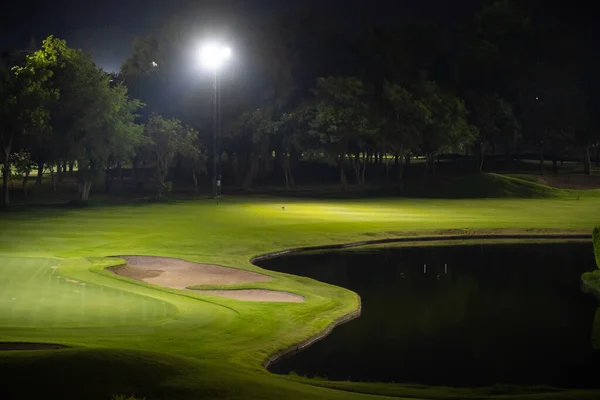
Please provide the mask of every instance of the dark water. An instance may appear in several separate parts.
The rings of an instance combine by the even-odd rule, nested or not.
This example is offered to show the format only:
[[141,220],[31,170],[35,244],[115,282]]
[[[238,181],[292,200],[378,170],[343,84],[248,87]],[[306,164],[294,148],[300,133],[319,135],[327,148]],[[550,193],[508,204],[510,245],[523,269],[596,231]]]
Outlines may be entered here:
[[302,352],[271,365],[271,372],[286,374],[293,371],[301,375],[326,377],[333,380],[421,383],[430,385],[477,386],[500,384],[548,385],[560,387],[600,388],[600,357],[598,333],[598,302],[594,297],[581,291],[580,274],[595,268],[591,242],[574,244],[480,245],[445,247],[420,247],[303,254],[264,261],[261,266],[268,269],[300,275],[348,288],[360,294],[363,306],[361,317],[335,329],[331,335]]

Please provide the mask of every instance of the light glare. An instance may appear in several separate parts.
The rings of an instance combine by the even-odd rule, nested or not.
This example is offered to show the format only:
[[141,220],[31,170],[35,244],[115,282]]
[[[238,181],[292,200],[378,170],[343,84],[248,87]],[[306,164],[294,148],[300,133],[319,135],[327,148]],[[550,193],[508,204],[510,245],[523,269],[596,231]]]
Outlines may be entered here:
[[231,48],[213,43],[203,46],[200,52],[200,60],[203,66],[208,69],[214,70],[218,70],[227,60],[231,58],[232,53]]

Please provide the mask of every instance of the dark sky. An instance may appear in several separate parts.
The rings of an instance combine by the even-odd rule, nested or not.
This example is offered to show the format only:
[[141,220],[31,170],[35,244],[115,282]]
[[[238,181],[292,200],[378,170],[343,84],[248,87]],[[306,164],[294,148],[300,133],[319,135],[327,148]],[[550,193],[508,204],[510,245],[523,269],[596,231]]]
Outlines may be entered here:
[[406,20],[418,14],[427,14],[450,20],[460,14],[477,8],[484,0],[216,0],[82,0],[22,0],[3,4],[0,23],[0,50],[17,47],[25,47],[32,37],[39,41],[51,34],[67,40],[70,46],[83,49],[92,54],[97,64],[107,70],[117,70],[123,59],[129,55],[133,38],[146,34],[161,27],[172,15],[183,14],[202,5],[210,8],[215,3],[221,5],[226,1],[233,1],[243,14],[258,20],[271,13],[289,10],[298,5],[311,6],[335,16],[346,24],[350,30],[374,21]]

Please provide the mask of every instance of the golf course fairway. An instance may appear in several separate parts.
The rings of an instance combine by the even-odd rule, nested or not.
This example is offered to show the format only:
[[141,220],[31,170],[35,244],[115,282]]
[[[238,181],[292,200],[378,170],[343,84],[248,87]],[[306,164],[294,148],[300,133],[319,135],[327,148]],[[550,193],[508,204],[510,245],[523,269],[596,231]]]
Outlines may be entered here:
[[[338,200],[296,200],[277,198],[232,198],[218,203],[208,200],[188,200],[172,204],[98,205],[83,209],[32,207],[0,215],[0,342],[54,343],[70,347],[60,350],[0,351],[0,378],[6,398],[110,399],[115,393],[150,399],[328,399],[407,398],[600,399],[599,391],[563,390],[548,388],[494,388],[460,389],[394,384],[335,382],[269,374],[262,366],[267,357],[324,331],[331,323],[358,309],[360,300],[354,292],[306,278],[262,270],[250,263],[251,257],[284,249],[410,236],[496,234],[553,234],[590,233],[599,220],[600,196],[595,190],[540,199],[470,199],[456,200],[400,199]],[[262,289],[282,291],[305,297],[304,303],[256,302],[242,301],[193,292],[159,287],[112,274],[104,268],[122,263],[117,255],[162,256],[253,271],[270,276],[272,280],[234,285],[234,289]]]

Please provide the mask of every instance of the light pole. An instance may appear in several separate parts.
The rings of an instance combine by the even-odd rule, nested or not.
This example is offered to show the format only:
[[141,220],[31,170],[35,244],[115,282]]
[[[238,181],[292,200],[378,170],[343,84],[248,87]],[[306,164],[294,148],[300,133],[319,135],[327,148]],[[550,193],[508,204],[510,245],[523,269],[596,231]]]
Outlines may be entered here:
[[200,54],[200,58],[202,65],[214,74],[214,78],[213,87],[214,91],[213,106],[213,149],[212,154],[213,158],[212,179],[212,190],[213,198],[218,198],[220,185],[220,177],[218,177],[220,166],[220,155],[218,147],[218,142],[220,138],[220,117],[220,84],[218,72],[231,57],[231,50],[229,47],[215,43],[210,43],[202,47]]

